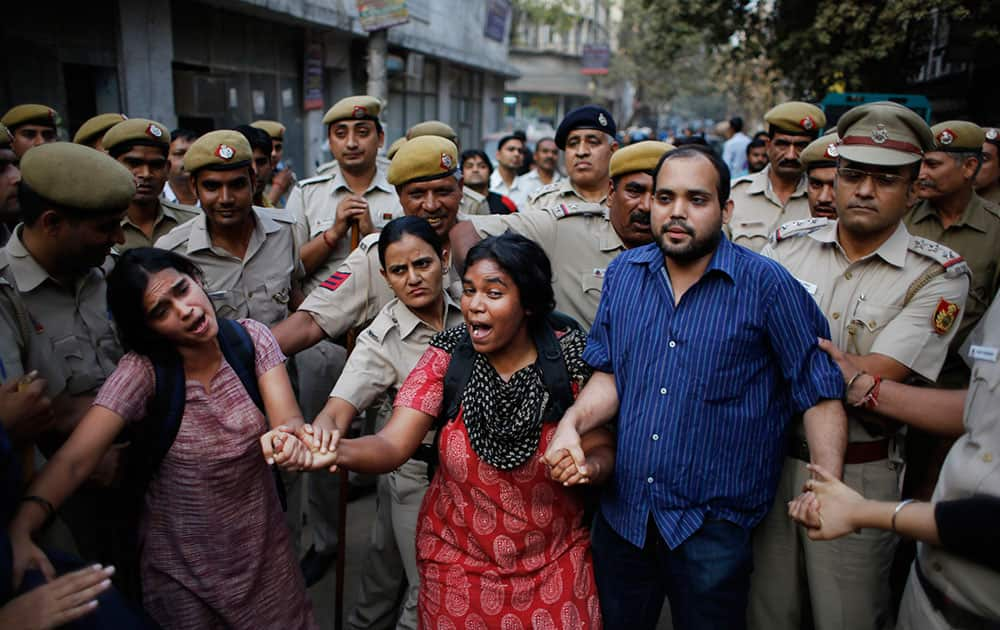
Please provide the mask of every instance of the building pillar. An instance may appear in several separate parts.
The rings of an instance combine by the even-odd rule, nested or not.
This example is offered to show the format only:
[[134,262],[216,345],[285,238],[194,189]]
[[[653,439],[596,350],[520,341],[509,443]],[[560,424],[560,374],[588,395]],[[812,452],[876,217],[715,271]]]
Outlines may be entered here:
[[173,47],[170,0],[121,0],[118,4],[119,28],[119,42],[118,59],[123,111],[130,116],[147,116],[171,128],[178,126],[174,103],[172,65]]
[[373,96],[386,103],[388,99],[388,90],[386,66],[387,47],[387,28],[369,33],[367,64],[367,94]]

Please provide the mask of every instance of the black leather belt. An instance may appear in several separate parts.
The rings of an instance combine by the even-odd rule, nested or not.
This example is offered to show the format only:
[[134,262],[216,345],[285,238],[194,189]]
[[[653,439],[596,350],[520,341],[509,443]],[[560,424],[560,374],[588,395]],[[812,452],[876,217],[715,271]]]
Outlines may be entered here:
[[957,604],[930,582],[921,568],[919,561],[914,560],[914,566],[916,575],[923,590],[932,606],[936,609],[950,626],[957,630],[1000,630],[1000,621],[992,621],[969,611]]

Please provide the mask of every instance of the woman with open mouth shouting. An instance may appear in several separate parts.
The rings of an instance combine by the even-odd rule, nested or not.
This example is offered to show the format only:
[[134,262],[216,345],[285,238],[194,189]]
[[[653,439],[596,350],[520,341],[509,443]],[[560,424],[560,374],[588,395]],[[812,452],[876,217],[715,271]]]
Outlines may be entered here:
[[260,451],[262,442],[282,446],[267,453],[274,462],[293,468],[305,462],[308,451],[296,438],[273,432],[277,426],[295,427],[303,422],[283,364],[285,358],[267,327],[255,320],[219,320],[202,285],[200,270],[185,257],[160,249],[139,248],[125,252],[108,278],[108,301],[123,344],[128,351],[100,390],[92,407],[59,451],[48,462],[26,493],[35,499],[23,503],[10,527],[16,578],[32,565],[51,578],[52,568],[31,537],[62,502],[84,482],[123,429],[132,441],[127,451],[123,498],[135,498],[137,517],[144,610],[163,628],[317,628],[291,546],[272,472]]
[[435,453],[439,463],[421,507],[416,535],[416,555],[420,575],[419,612],[421,627],[601,628],[600,608],[595,586],[581,490],[571,486],[602,482],[614,467],[614,444],[609,432],[595,432],[584,436],[585,464],[578,468],[568,454],[550,469],[540,460],[563,413],[591,372],[581,359],[586,337],[579,330],[557,331],[551,322],[554,305],[550,262],[537,244],[521,236],[509,233],[480,241],[467,255],[461,304],[465,324],[436,335],[399,390],[391,420],[377,435],[337,441],[326,455],[313,451],[314,465],[335,465],[368,473],[393,470],[413,455],[430,429],[437,428]]

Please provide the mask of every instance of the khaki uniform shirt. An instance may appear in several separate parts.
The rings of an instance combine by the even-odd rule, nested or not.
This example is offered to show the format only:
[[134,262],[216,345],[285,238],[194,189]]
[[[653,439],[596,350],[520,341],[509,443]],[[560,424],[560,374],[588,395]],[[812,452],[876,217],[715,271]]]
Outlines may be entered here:
[[[971,334],[961,352],[972,369],[963,420],[965,432],[952,447],[944,463],[932,500],[936,502],[969,497],[974,494],[1000,495],[1000,357],[1000,304],[996,300]],[[1000,620],[1000,573],[934,546],[920,543],[918,547],[918,561],[929,581],[962,608],[992,620]]]
[[[330,395],[343,399],[359,410],[367,408],[382,394],[389,390],[397,391],[427,348],[431,339],[438,331],[424,322],[396,297],[383,307],[369,326],[358,335],[355,347],[350,355],[343,371]],[[462,324],[463,318],[460,308],[446,292],[445,297],[445,329]]]
[[595,318],[600,299],[606,268],[626,248],[608,218],[608,212],[605,208],[601,213],[579,212],[559,216],[551,211],[531,210],[508,215],[495,215],[469,218],[481,237],[501,234],[509,229],[535,241],[543,248],[549,257],[552,265],[556,309],[576,319],[588,331]]
[[944,230],[937,214],[927,201],[922,201],[906,215],[905,222],[910,233],[939,243],[957,252],[964,258],[971,271],[972,277],[964,315],[943,375],[949,379],[948,385],[962,387],[966,384],[968,370],[958,354],[958,349],[986,311],[1000,287],[1000,217],[989,210],[990,206],[979,196],[973,195],[961,218]]
[[[353,194],[340,170],[336,169],[325,174],[300,181],[290,193],[285,210],[295,221],[295,231],[298,242],[303,245],[334,225],[337,206],[344,197]],[[386,169],[377,167],[375,176],[363,196],[369,204],[369,213],[374,227],[380,231],[390,220],[403,215],[396,191],[386,180]],[[350,235],[345,235],[331,252],[325,262],[315,269],[305,282],[304,289],[308,293],[330,276],[351,252]]]
[[542,182],[537,169],[533,169],[519,178],[520,179],[526,195],[530,198],[532,194],[545,186],[557,183],[566,178],[557,171],[553,172],[552,181],[547,184]]
[[292,287],[300,281],[304,274],[293,232],[293,221],[285,212],[253,207],[255,223],[244,259],[238,258],[227,251],[212,244],[204,214],[178,227],[157,241],[156,246],[187,256],[203,271],[207,291],[220,317],[232,319],[251,318],[270,326],[288,317]]
[[[877,353],[890,357],[930,381],[936,380],[945,358],[948,345],[957,332],[968,289],[968,270],[957,254],[935,243],[910,235],[903,224],[873,253],[851,264],[837,240],[837,222],[821,218],[805,220],[782,226],[761,253],[779,262],[789,270],[815,299],[829,322],[833,344],[847,353],[862,355]],[[879,436],[868,432],[852,415],[849,426],[849,442],[869,441]],[[958,308],[955,319],[948,321],[948,303]],[[925,273],[937,274],[920,286]],[[917,290],[907,302],[907,293],[919,286]]]
[[114,259],[109,256],[102,267],[87,269],[76,281],[73,287],[63,287],[39,265],[22,243],[18,228],[0,253],[0,323],[0,361],[2,365],[1,381],[15,379],[35,369],[48,383],[46,394],[52,397],[65,393],[72,395],[94,393],[114,370],[123,352],[110,317],[106,297],[106,274],[114,267]]
[[147,237],[145,233],[129,219],[127,215],[122,219],[121,224],[125,240],[124,244],[117,246],[116,250],[121,253],[133,248],[144,247],[153,247],[155,242],[174,228],[196,217],[202,213],[199,209],[181,204],[161,200],[159,214],[154,223],[152,238]]
[[599,202],[591,202],[584,199],[575,189],[570,179],[567,178],[540,188],[528,197],[527,208],[519,208],[520,211],[529,210],[541,210],[557,216],[584,213],[600,214],[605,210],[607,201],[605,192]]
[[[383,307],[396,297],[382,275],[377,246],[379,238],[377,233],[366,236],[335,272],[307,295],[298,310],[308,312],[330,338],[336,339],[353,328],[360,328],[375,318]],[[461,277],[457,271],[451,266],[446,288],[455,300],[461,299]]]
[[489,215],[490,211],[487,197],[478,193],[467,186],[463,186],[463,198],[458,211],[465,216],[478,215]]
[[996,209],[1000,204],[1000,187],[996,187],[983,194],[978,195],[988,202],[992,204]]
[[810,217],[807,194],[807,180],[804,174],[787,204],[783,205],[772,187],[769,177],[770,166],[757,173],[750,174],[733,180],[731,186],[731,198],[734,204],[733,214],[725,229],[727,234],[733,242],[759,252],[767,244],[769,236],[780,226],[786,223]]

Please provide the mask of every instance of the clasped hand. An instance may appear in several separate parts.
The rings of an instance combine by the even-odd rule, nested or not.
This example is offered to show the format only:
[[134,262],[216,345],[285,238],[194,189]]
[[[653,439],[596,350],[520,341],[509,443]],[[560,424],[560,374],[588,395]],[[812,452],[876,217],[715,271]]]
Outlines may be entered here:
[[804,485],[800,495],[788,504],[788,514],[792,519],[806,527],[809,538],[815,540],[832,540],[848,534],[857,529],[852,517],[858,505],[866,500],[862,496],[820,466],[809,464],[808,468],[813,475]]
[[336,429],[330,430],[317,426],[305,424],[298,427],[280,426],[262,435],[260,441],[264,457],[269,465],[274,464],[285,470],[296,471],[308,471],[328,468],[332,472],[336,472],[336,447],[340,434]]

